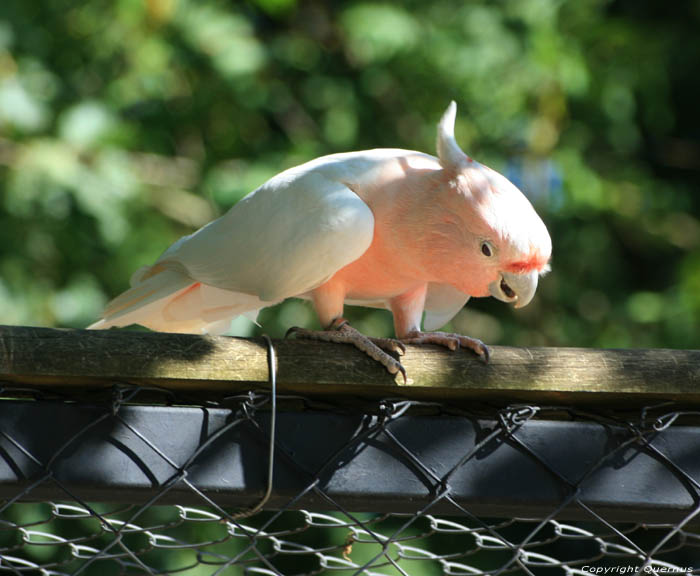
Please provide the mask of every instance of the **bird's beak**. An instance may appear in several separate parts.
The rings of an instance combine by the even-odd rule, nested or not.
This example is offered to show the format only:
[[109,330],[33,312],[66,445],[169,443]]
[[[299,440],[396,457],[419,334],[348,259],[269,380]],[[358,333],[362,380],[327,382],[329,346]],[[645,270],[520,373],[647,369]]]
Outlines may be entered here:
[[489,291],[491,295],[499,300],[506,302],[513,303],[515,308],[521,308],[527,305],[533,298],[537,288],[538,282],[538,272],[534,271],[529,273],[517,274],[505,272],[501,273],[500,278],[489,285]]

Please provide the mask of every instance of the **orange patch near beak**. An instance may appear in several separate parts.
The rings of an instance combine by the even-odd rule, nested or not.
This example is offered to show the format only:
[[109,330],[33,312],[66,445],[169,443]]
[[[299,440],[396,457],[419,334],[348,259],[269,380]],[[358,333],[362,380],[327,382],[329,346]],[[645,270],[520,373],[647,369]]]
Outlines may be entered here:
[[517,274],[527,273],[534,271],[541,271],[545,269],[548,263],[548,259],[544,257],[538,252],[529,255],[527,259],[510,263],[505,267],[505,271]]

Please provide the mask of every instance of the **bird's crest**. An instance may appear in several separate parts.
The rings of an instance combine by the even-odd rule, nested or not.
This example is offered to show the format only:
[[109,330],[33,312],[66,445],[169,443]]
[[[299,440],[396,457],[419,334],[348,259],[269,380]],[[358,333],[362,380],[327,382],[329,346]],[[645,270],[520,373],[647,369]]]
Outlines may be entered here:
[[438,125],[437,144],[437,150],[440,163],[445,169],[456,169],[471,160],[462,150],[456,142],[454,134],[454,129],[457,107],[455,101],[451,101],[448,107],[442,117]]

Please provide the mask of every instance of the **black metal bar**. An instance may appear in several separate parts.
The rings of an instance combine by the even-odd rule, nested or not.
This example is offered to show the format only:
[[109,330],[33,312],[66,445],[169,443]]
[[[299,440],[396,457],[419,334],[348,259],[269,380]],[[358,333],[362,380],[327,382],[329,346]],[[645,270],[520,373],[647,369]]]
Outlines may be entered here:
[[[328,509],[328,503],[319,490],[349,511],[407,512],[420,510],[446,488],[439,482],[474,446],[500,426],[504,432],[480,448],[448,478],[450,498],[471,512],[482,517],[544,517],[575,491],[580,501],[610,521],[675,522],[697,507],[697,483],[700,479],[700,426],[673,426],[661,432],[639,435],[630,427],[587,422],[530,419],[511,428],[498,421],[448,415],[406,415],[383,423],[381,417],[306,410],[298,412],[278,411],[274,488],[266,508],[282,508],[318,477],[318,490],[312,490],[293,507],[319,511]],[[245,508],[257,502],[266,489],[268,412],[259,411],[250,419],[221,408],[144,406],[121,406],[114,415],[108,406],[35,401],[0,401],[0,498],[9,499],[21,494],[23,500],[72,500],[67,492],[87,501],[145,501],[176,480],[157,503],[202,504],[201,498],[186,485],[184,478],[221,505]],[[591,516],[574,501],[559,517],[583,520]],[[440,498],[429,512],[449,515],[459,513],[446,498]],[[226,425],[230,428],[182,468],[206,440]],[[688,477],[677,476],[660,458],[657,451],[671,459]],[[48,473],[47,480],[30,489],[33,482]],[[645,448],[648,441],[656,450]]]

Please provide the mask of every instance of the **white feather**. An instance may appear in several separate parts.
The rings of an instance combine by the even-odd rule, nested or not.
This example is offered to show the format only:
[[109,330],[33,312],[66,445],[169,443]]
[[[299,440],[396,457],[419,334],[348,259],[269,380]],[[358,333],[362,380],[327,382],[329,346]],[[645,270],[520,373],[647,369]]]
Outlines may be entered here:
[[89,327],[100,329],[137,323],[158,331],[220,333],[227,331],[231,318],[244,314],[254,321],[258,310],[287,298],[308,292],[330,278],[336,271],[360,257],[371,244],[374,231],[374,220],[371,210],[348,186],[334,178],[348,174],[341,158],[330,156],[281,173],[244,198],[223,216],[173,244],[152,267],[141,268],[131,277],[132,287],[107,305],[103,319]]
[[103,319],[88,327],[92,329],[105,329],[114,326],[124,326],[136,323],[155,329],[154,323],[161,324],[160,318],[163,310],[168,303],[190,287],[193,282],[182,270],[161,268],[154,269],[151,275],[147,276],[152,267],[146,269],[140,269],[137,275],[131,276],[135,283],[132,287],[108,303],[103,314]]
[[170,248],[158,261],[165,264],[173,261],[182,265],[193,279],[213,287],[257,296],[264,302],[276,301],[308,291],[320,285],[339,269],[360,257],[372,243],[374,220],[371,210],[355,193],[342,183],[331,180],[316,171],[294,174],[287,171],[277,176],[243,199],[226,214]]
[[442,166],[448,169],[458,169],[468,158],[461,149],[456,141],[454,133],[454,129],[456,118],[457,107],[455,102],[451,101],[440,121],[438,126],[437,145],[437,150],[439,159]]
[[429,283],[424,307],[425,315],[423,324],[425,330],[435,330],[442,327],[454,317],[466,304],[470,296],[447,284]]

